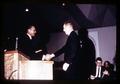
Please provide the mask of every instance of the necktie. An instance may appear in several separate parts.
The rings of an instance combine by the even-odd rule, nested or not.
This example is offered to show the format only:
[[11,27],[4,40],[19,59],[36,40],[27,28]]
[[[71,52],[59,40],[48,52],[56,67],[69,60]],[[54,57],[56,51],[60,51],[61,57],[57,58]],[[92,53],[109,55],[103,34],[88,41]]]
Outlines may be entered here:
[[99,77],[100,72],[99,74],[100,71],[100,68],[98,68],[98,72],[97,77]]
[[98,71],[99,69],[98,74],[99,79],[101,76],[101,67],[99,67]]
[[96,73],[95,77],[98,77],[98,72],[99,74],[98,69],[98,65],[96,68]]
[[101,67],[98,67],[97,65],[96,70],[96,76],[94,77],[99,77],[100,79],[101,75]]

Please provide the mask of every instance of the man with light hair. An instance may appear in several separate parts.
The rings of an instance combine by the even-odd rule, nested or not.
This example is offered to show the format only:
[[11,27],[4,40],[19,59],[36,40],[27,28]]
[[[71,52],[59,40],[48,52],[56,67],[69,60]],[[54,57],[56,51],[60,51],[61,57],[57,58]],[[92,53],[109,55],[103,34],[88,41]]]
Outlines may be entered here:
[[66,44],[60,49],[54,53],[52,54],[47,54],[45,57],[46,60],[50,60],[50,59],[58,56],[62,54],[63,52],[64,54],[64,62],[63,67],[62,67],[66,74],[65,77],[66,75],[66,79],[77,79],[75,77],[74,66],[75,68],[74,64],[75,60],[74,60],[77,55],[77,53],[79,46],[79,42],[78,37],[75,31],[74,32],[74,27],[72,26],[74,26],[72,22],[73,21],[67,20],[69,21],[64,22],[63,26],[63,30],[68,37]]

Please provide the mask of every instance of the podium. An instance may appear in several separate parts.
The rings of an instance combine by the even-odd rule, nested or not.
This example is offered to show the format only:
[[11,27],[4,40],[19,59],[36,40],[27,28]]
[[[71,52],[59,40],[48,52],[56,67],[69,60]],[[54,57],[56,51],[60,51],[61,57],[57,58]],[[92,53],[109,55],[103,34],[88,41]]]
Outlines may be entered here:
[[29,56],[27,56],[23,53],[19,51],[8,51],[4,53],[4,73],[5,71],[4,75],[7,80],[53,80],[53,64],[54,62],[53,61],[49,61],[33,60],[29,60]]

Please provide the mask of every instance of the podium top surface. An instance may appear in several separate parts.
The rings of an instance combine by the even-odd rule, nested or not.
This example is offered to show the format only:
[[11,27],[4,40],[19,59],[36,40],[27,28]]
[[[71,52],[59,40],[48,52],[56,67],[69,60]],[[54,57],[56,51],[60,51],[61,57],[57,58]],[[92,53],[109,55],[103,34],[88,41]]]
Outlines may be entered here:
[[5,54],[16,53],[20,53],[24,54],[20,51],[16,50],[10,50],[12,51],[8,51],[4,52]]
[[53,61],[48,61],[36,60],[31,60],[28,62],[32,62],[32,63],[36,62],[37,64],[37,62],[42,63],[48,63],[53,64],[55,62]]
[[9,54],[14,53],[18,53],[28,58],[29,60],[30,58],[30,57],[20,51],[16,50],[10,50],[12,51],[7,51],[3,53],[5,54]]

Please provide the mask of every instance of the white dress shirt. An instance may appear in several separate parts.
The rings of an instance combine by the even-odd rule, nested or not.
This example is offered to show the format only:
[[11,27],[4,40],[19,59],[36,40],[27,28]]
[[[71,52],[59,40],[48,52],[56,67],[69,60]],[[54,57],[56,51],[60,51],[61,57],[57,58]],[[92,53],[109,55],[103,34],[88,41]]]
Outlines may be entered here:
[[95,77],[99,77],[100,79],[101,75],[101,67],[98,67],[97,65],[96,69],[96,73]]

